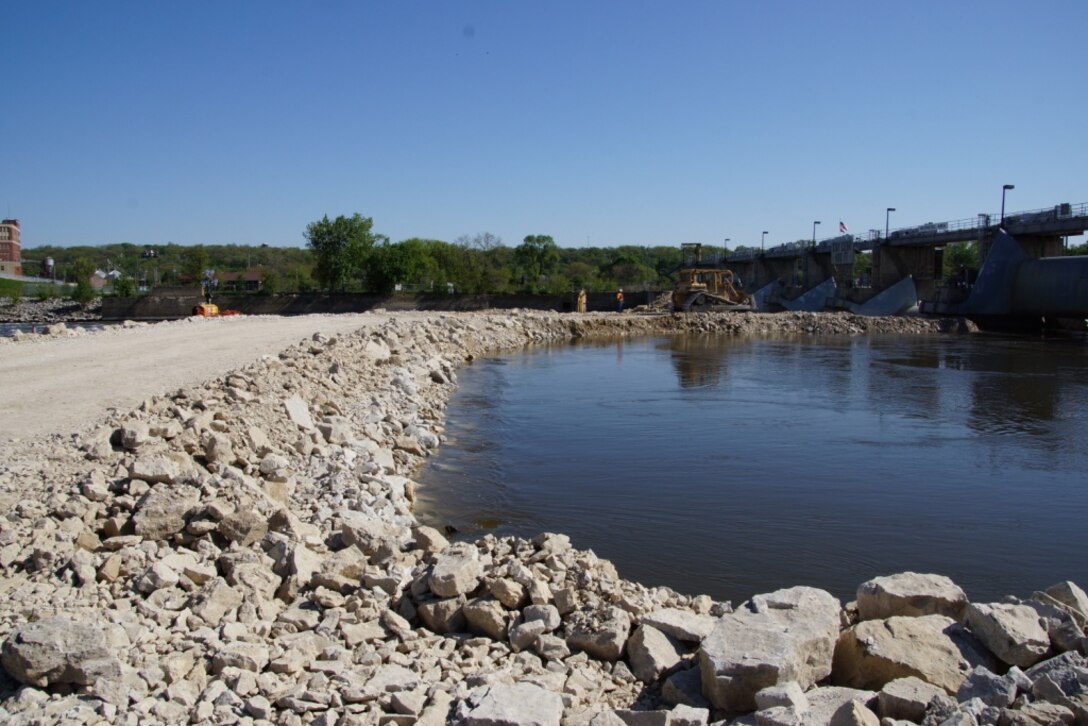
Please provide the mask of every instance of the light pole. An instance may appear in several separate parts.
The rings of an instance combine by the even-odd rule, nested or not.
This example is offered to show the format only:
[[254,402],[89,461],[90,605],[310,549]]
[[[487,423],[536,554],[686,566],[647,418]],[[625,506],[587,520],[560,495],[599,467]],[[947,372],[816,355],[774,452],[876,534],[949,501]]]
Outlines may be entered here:
[[764,231],[762,232],[761,241],[761,254],[764,250],[765,242],[765,237],[767,233],[768,235],[768,231]]
[[885,236],[885,240],[887,240],[889,231],[889,223],[890,213],[897,210],[894,208],[886,208],[886,223]]
[[722,256],[723,263],[728,253],[728,244],[731,240],[731,238],[724,238],[723,245],[723,258]]
[[1015,188],[1015,186],[1011,184],[1004,184],[1002,188],[1002,194],[1001,213],[1000,217],[1002,225],[1004,223],[1004,219],[1005,201],[1006,192]]
[[814,221],[813,224],[812,242],[812,246],[815,247],[816,245],[816,226],[822,223],[819,221]]

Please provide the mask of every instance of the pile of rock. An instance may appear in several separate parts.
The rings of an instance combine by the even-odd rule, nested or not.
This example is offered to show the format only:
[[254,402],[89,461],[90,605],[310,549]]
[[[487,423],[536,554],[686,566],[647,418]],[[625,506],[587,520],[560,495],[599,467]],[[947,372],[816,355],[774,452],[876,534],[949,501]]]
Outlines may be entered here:
[[6,300],[0,300],[0,322],[11,323],[47,323],[82,321],[92,321],[101,319],[101,299],[96,299],[86,307],[69,299],[54,298],[43,300],[21,300],[16,303]]
[[[55,323],[27,326],[28,329],[17,328],[11,332],[10,336],[0,336],[0,345],[4,344],[43,340],[45,339],[81,337],[96,331],[80,325],[72,325],[62,322]],[[139,324],[126,320],[123,327],[131,327]]]
[[409,477],[441,441],[445,407],[461,363],[489,351],[584,334],[641,334],[635,317],[523,314],[395,317],[371,331],[338,338],[320,335],[203,386],[158,397],[75,439],[40,440],[0,469],[0,581],[0,659],[9,682],[0,685],[0,718],[7,722],[420,724],[697,723],[737,717],[744,723],[869,723],[879,716],[933,723],[1038,723],[1086,718],[1085,627],[1088,598],[1068,582],[1023,601],[973,605],[943,577],[903,575],[867,582],[846,609],[824,591],[800,587],[759,596],[739,607],[622,580],[612,565],[556,534],[452,543],[411,516],[415,485]]

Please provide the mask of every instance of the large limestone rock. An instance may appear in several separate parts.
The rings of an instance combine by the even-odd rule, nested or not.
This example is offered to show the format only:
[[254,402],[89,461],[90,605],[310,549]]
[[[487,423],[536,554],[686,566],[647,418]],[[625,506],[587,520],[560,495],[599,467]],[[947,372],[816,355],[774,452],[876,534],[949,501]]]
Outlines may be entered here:
[[1046,589],[1045,594],[1062,605],[1070,612],[1075,615],[1082,627],[1088,623],[1088,594],[1073,582],[1065,581]]
[[93,625],[73,622],[63,617],[54,617],[31,623],[26,623],[15,628],[4,643],[0,659],[6,672],[20,682],[40,687],[61,683],[92,684],[100,677],[119,676],[121,669],[120,663],[110,650],[107,639],[102,629]]
[[796,587],[754,597],[749,608],[724,615],[703,642],[698,654],[704,695],[717,707],[736,713],[755,709],[755,693],[764,688],[788,681],[796,681],[805,689],[831,674],[832,660],[839,629],[841,607],[838,600],[825,591],[807,587]]
[[833,682],[850,687],[879,689],[894,679],[912,676],[940,687],[950,694],[955,694],[968,673],[978,665],[994,669],[993,660],[970,634],[951,618],[941,615],[928,615],[919,617],[894,617],[883,620],[865,621],[843,632],[835,650]]
[[560,695],[528,683],[518,683],[513,685],[497,684],[486,687],[470,697],[470,701],[475,703],[464,719],[465,726],[559,726],[563,713],[563,702]]
[[858,613],[861,620],[885,619],[896,616],[918,616],[941,614],[962,622],[967,600],[965,593],[950,579],[942,575],[905,572],[898,574],[874,578],[860,585],[857,592]]
[[1060,653],[1079,649],[1080,644],[1085,637],[1085,632],[1078,622],[1076,614],[1057,601],[1042,593],[1035,593],[1031,599],[1022,602],[1022,604],[1030,607],[1039,615],[1041,624],[1045,627],[1052,647],[1056,652]]
[[232,542],[237,542],[241,547],[246,547],[258,541],[266,535],[269,529],[267,519],[254,509],[248,508],[235,511],[219,522],[217,529],[219,533]]
[[304,430],[313,430],[315,427],[307,405],[303,399],[297,395],[289,398],[283,401],[284,407],[291,421]]
[[471,593],[478,585],[483,574],[483,570],[477,549],[472,543],[455,543],[436,556],[429,582],[430,590],[440,597],[445,598]]
[[966,616],[968,626],[976,637],[995,655],[1006,664],[1026,668],[1042,660],[1049,650],[1050,644],[1048,633],[1037,612],[1029,606],[1003,603],[981,604],[972,603],[968,606]]
[[638,627],[627,643],[628,658],[634,675],[641,681],[648,684],[655,682],[661,674],[677,666],[683,658],[684,652],[682,647],[676,639],[650,626],[643,624]]
[[642,616],[641,620],[642,624],[649,625],[664,633],[684,642],[697,643],[702,641],[713,629],[718,620],[714,617],[676,608],[665,608]]
[[339,513],[341,521],[341,535],[345,544],[358,546],[367,555],[379,555],[378,559],[383,559],[400,550],[411,538],[411,530],[379,517],[356,511],[344,510]]
[[213,626],[218,626],[227,613],[242,604],[244,598],[240,591],[232,587],[222,577],[216,577],[207,583],[190,597],[189,606],[193,613]]
[[426,556],[433,555],[439,553],[449,546],[449,542],[447,538],[437,530],[431,527],[422,525],[417,525],[411,529],[413,540],[414,548],[422,550]]
[[611,661],[617,660],[622,654],[628,638],[631,624],[630,617],[626,611],[616,607],[612,607],[601,611],[581,611],[572,614],[568,623],[566,641],[571,648],[583,651],[595,658]]
[[450,598],[422,603],[417,608],[417,613],[428,629],[440,634],[464,631],[468,625],[463,610],[466,598],[462,597]]
[[189,474],[193,467],[191,459],[184,452],[166,451],[138,455],[129,469],[129,476],[133,479],[138,479],[152,484],[159,483],[173,484],[178,483]]
[[462,612],[469,626],[474,632],[478,632],[497,640],[504,640],[509,623],[509,611],[505,610],[500,602],[489,596],[469,600],[463,607]]
[[945,695],[943,690],[918,678],[911,676],[890,681],[882,688],[878,696],[879,715],[885,718],[917,722],[921,721],[931,700],[938,695]]
[[1002,708],[1010,707],[1017,695],[1017,684],[1015,679],[1008,676],[1000,676],[984,668],[980,667],[973,670],[967,677],[957,692],[956,697],[959,702],[964,703],[977,698],[987,705]]
[[879,719],[867,705],[873,701],[876,694],[869,691],[838,687],[824,687],[814,689],[805,694],[806,702],[803,709],[796,705],[780,705],[762,709],[755,714],[755,721],[758,726],[805,726],[823,724],[831,726],[879,726]]
[[684,704],[696,707],[709,707],[709,701],[702,695],[700,670],[697,666],[686,670],[679,671],[666,678],[662,686],[662,700],[668,704]]
[[763,689],[755,694],[756,705],[759,710],[765,710],[783,706],[787,706],[799,714],[803,714],[809,707],[809,702],[798,683],[790,681]]
[[1023,675],[1031,681],[1030,692],[1036,700],[1046,700],[1071,706],[1076,705],[1066,700],[1070,697],[1076,697],[1088,716],[1088,659],[1078,653],[1069,652],[1035,665]]
[[161,483],[151,487],[136,504],[132,520],[135,533],[147,539],[156,540],[165,539],[183,530],[186,523],[185,516],[198,504],[200,497],[199,489],[186,485],[173,485]]

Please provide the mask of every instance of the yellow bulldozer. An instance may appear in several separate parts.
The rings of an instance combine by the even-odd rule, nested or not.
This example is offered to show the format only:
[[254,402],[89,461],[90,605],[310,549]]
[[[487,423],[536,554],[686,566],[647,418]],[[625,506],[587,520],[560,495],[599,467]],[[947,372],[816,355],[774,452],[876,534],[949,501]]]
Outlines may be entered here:
[[752,297],[743,291],[740,278],[733,271],[720,266],[727,252],[715,253],[712,258],[704,261],[702,243],[683,243],[681,247],[683,260],[676,271],[678,279],[671,296],[671,310],[678,312],[690,312],[693,308],[704,307],[709,309],[745,311],[756,309]]
[[718,310],[753,310],[752,298],[739,289],[740,282],[730,269],[692,267],[679,270],[679,279],[672,293],[672,306],[674,311],[690,312],[694,307],[711,306]]

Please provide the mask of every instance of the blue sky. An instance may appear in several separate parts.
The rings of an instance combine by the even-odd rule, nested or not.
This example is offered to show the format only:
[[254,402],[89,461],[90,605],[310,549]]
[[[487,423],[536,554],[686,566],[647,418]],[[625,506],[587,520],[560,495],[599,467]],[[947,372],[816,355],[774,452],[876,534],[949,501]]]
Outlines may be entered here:
[[415,236],[447,240],[488,230],[514,246],[527,234],[551,234],[561,246],[702,243],[758,244],[765,229],[768,245],[812,236],[834,236],[840,218],[855,232],[884,227],[885,207],[896,207],[891,227],[959,219],[999,210],[1002,184],[1013,183],[1006,209],[1023,210],[1088,199],[1084,170],[1088,157],[1088,57],[1084,44],[1088,4],[1080,0],[1045,2],[660,2],[612,1],[486,2],[218,1],[89,3],[21,0],[2,6],[0,213],[22,219],[24,246],[120,242],[302,245],[305,225],[320,216],[360,212],[394,241]]

